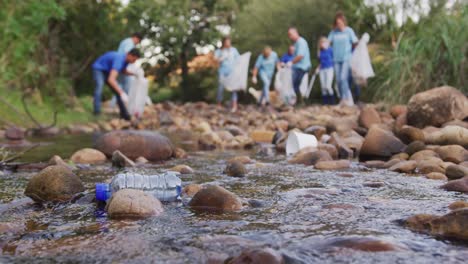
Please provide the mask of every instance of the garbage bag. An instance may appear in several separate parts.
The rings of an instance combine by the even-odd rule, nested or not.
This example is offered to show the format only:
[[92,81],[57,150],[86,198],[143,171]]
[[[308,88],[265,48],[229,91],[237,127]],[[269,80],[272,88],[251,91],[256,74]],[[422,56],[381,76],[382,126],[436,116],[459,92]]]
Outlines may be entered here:
[[144,76],[144,72],[142,68],[136,67],[128,68],[128,71],[132,72],[136,75],[132,78],[129,91],[128,111],[132,116],[139,117],[143,114],[145,105],[147,103],[148,95],[148,80]]
[[282,102],[288,105],[294,105],[296,101],[296,95],[294,91],[292,77],[292,72],[291,68],[287,67],[284,67],[279,70],[276,75],[274,84],[275,88]]
[[239,57],[234,65],[233,71],[226,77],[221,79],[221,83],[224,85],[225,89],[232,92],[235,91],[241,91],[247,89],[247,84],[249,65],[251,54],[252,53],[248,52],[243,54]]
[[360,40],[353,53],[350,62],[352,71],[352,75],[356,83],[361,84],[361,85],[366,83],[368,78],[374,77],[375,75],[371,62],[368,50],[367,45],[369,41],[370,37],[368,33],[365,33]]

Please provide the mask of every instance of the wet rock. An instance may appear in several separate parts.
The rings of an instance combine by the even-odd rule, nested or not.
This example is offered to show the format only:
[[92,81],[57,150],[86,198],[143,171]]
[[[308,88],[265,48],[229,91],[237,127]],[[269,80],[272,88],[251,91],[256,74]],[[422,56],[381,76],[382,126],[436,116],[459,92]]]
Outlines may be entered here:
[[464,148],[458,145],[449,145],[447,146],[442,146],[438,148],[435,150],[436,152],[442,160],[455,163],[458,164],[466,160],[468,160],[468,151]]
[[428,173],[426,176],[427,179],[436,180],[442,180],[446,181],[448,180],[447,176],[444,175],[444,174],[437,172],[430,172],[432,173]]
[[70,167],[68,168],[72,169],[72,166],[71,166],[64,161],[60,156],[56,155],[55,155],[49,160],[48,165],[52,166],[55,165],[57,165],[66,167]]
[[444,124],[442,127],[451,126],[458,126],[468,129],[468,121],[455,120],[445,123]]
[[238,127],[239,126],[232,125],[228,125],[230,126],[226,126],[225,129],[231,133],[232,135],[237,136],[244,136],[246,135],[245,131]]
[[445,169],[441,160],[436,158],[431,158],[433,159],[426,159],[418,161],[417,170],[418,173],[424,174],[428,174],[434,172],[445,174]]
[[468,161],[466,161],[461,163],[458,165],[465,167],[467,167],[468,169]]
[[341,238],[333,239],[329,244],[329,246],[333,247],[350,249],[359,251],[370,252],[379,252],[392,251],[401,250],[401,248],[388,242],[383,241],[372,238],[362,237],[352,237],[350,238]]
[[25,130],[21,128],[14,126],[10,126],[12,127],[8,127],[5,131],[5,138],[9,140],[21,140],[25,139],[26,133],[25,135]]
[[194,172],[194,171],[190,166],[186,165],[177,165],[169,169],[171,171],[175,171],[180,173],[181,174],[193,174]]
[[261,144],[261,145],[258,150],[256,154],[260,156],[271,157],[275,155],[275,146],[272,144]]
[[468,209],[462,209],[456,210],[451,212],[446,215],[437,218],[430,221],[431,231],[430,229],[431,234],[448,238],[452,238],[464,240],[468,240]]
[[323,126],[316,125],[309,127],[304,130],[304,133],[313,135],[319,140],[321,139],[323,135],[325,135],[327,131],[325,127]]
[[109,217],[113,219],[140,219],[159,215],[163,212],[163,208],[161,202],[153,196],[146,193],[140,190],[132,189],[122,189],[113,194],[106,207]]
[[397,159],[392,159],[384,163],[383,168],[389,169],[391,167],[401,162],[403,160]]
[[228,264],[267,264],[265,263],[272,264],[284,264],[285,260],[281,254],[273,249],[269,248],[262,249],[248,249],[244,251],[238,256],[226,262]]
[[192,197],[197,193],[203,188],[203,186],[199,184],[190,184],[186,186],[185,186],[182,192],[184,194],[190,197]]
[[220,138],[223,142],[228,142],[233,140],[234,138],[234,137],[230,132],[225,130],[221,130],[216,132]]
[[394,154],[402,152],[406,146],[396,137],[389,131],[387,131],[376,126],[372,126],[365,138],[364,142],[361,149],[360,158],[365,160],[370,159],[389,158]]
[[407,116],[408,120],[408,124],[421,128],[428,126],[434,126],[438,127],[449,121],[457,119],[462,120],[468,116],[468,100],[464,94],[453,87],[445,86],[443,87],[436,88],[413,95],[408,104],[408,111]]
[[389,170],[397,172],[408,173],[413,173],[417,166],[417,162],[415,161],[402,161],[398,163],[389,168]]
[[329,153],[325,151],[321,150],[311,149],[307,148],[300,151],[293,156],[293,158],[288,161],[291,164],[302,164],[307,166],[314,165],[318,162],[321,161],[331,161],[333,160]]
[[29,181],[24,194],[37,202],[63,202],[72,199],[75,194],[85,191],[85,189],[80,179],[75,175],[72,172],[68,167],[60,166],[54,165],[56,166],[50,166],[44,169],[39,173],[33,176]]
[[141,156],[151,161],[157,161],[166,160],[172,157],[174,153],[174,149],[169,139],[156,132],[146,131],[138,131],[129,130],[125,131],[114,131],[105,134],[98,139],[97,148],[105,154],[110,156],[117,150],[121,151],[124,155],[133,160]]
[[276,132],[274,131],[254,130],[256,131],[251,132],[250,135],[251,139],[255,142],[260,143],[272,143]]
[[216,133],[212,132],[206,132],[201,135],[199,141],[200,146],[204,149],[211,150],[209,149],[214,149],[218,146],[222,144],[222,141],[220,137]]
[[112,166],[119,168],[132,167],[136,166],[135,165],[135,163],[119,151],[118,150],[114,152],[112,156]]
[[227,163],[239,162],[243,164],[250,164],[254,163],[254,159],[253,161],[249,156],[238,156],[231,158],[228,160],[227,159]]
[[406,147],[405,152],[406,153],[410,156],[411,156],[415,153],[424,150],[426,147],[425,143],[421,141],[413,141]]
[[438,145],[460,145],[464,147],[464,148],[468,148],[468,129],[462,127],[456,126],[447,126],[438,131],[433,132],[426,135],[426,143]]
[[398,137],[403,143],[408,144],[415,141],[419,141],[424,142],[425,140],[425,136],[422,130],[418,128],[410,126],[405,125],[398,131],[397,135]]
[[409,159],[409,155],[407,153],[403,152],[401,153],[399,153],[394,155],[389,159],[398,159],[404,161],[402,160],[407,160]]
[[414,231],[421,232],[428,230],[430,227],[430,222],[435,219],[437,218],[437,216],[426,214],[417,214],[419,215],[415,215],[408,218],[404,221],[404,226]]
[[98,164],[106,162],[107,158],[106,157],[103,153],[98,150],[89,148],[85,148],[77,151],[71,156],[70,160],[75,163],[78,164]]
[[238,196],[231,192],[219,186],[212,185],[208,185],[203,188],[198,192],[195,195],[189,203],[189,207],[202,210],[209,210],[232,211],[236,211],[242,209],[242,203]]
[[225,169],[224,174],[225,172],[228,176],[235,177],[245,177],[247,173],[247,170],[243,163],[239,162],[240,161],[236,161],[234,162],[228,163]]
[[350,149],[339,135],[335,132],[334,131],[331,135],[331,137],[329,143],[333,145],[337,148],[338,152],[338,157],[341,159],[352,159],[354,155],[354,154],[353,150]]
[[404,125],[407,125],[407,114],[405,113],[401,115],[396,118],[394,125],[395,131],[397,131],[401,129]]
[[460,179],[464,177],[468,176],[468,168],[462,166],[456,165],[452,165],[448,166],[445,173],[448,178],[448,179],[453,180]]
[[427,149],[414,153],[415,154],[411,155],[410,160],[413,160],[418,162],[422,160],[425,160],[433,158],[440,158],[438,154],[435,151]]
[[449,205],[449,209],[452,210],[457,210],[461,209],[468,208],[468,202],[464,201],[456,201],[454,202]]
[[358,121],[361,126],[370,129],[372,125],[376,124],[380,124],[382,122],[379,114],[377,110],[373,107],[366,107],[361,110]]
[[370,168],[374,168],[378,169],[385,168],[385,166],[386,162],[378,160],[370,160],[372,161],[367,161],[363,164],[367,167]]
[[317,162],[314,168],[320,170],[340,170],[350,168],[351,164],[352,163],[348,160],[334,160],[330,161],[321,161]]
[[402,115],[407,113],[407,106],[405,105],[394,105],[396,106],[392,106],[390,110],[390,114],[391,114],[393,118],[396,118]]
[[457,192],[468,193],[468,177],[466,177],[456,180],[451,181],[440,187],[443,189],[447,191],[452,191]]
[[149,162],[146,158],[142,157],[138,157],[135,161],[135,162],[137,165],[141,165],[145,164]]
[[339,154],[337,149],[334,145],[330,144],[319,144],[317,148],[319,150],[323,150],[328,152],[332,158],[333,159],[337,159],[339,158]]
[[285,132],[288,131],[289,123],[288,121],[284,120],[276,120],[274,123],[274,125],[277,130]]
[[177,159],[184,159],[188,157],[188,155],[184,149],[180,148],[175,148],[174,150],[173,157]]

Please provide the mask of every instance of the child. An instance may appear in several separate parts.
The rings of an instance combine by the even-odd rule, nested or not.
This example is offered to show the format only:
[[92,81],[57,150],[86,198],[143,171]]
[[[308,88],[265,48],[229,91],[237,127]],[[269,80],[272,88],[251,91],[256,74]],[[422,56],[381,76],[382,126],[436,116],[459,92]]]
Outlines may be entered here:
[[334,104],[334,93],[332,87],[333,80],[334,76],[333,61],[333,52],[331,46],[330,48],[330,43],[327,38],[323,37],[319,39],[319,50],[318,55],[320,63],[317,69],[317,72],[319,69],[319,73],[323,102],[324,105],[330,105]]

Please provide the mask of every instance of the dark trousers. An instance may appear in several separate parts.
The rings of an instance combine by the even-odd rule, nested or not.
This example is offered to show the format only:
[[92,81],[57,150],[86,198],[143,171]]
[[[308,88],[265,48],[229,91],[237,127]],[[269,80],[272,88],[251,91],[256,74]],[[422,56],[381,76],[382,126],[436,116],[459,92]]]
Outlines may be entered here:
[[[101,113],[101,103],[103,87],[107,82],[108,77],[108,73],[104,71],[98,70],[93,70],[93,77],[95,82],[94,99],[94,114],[98,115],[99,114]],[[116,98],[117,102],[120,112],[120,116],[122,119],[129,120],[131,119],[126,107],[119,94],[113,89],[109,85]]]

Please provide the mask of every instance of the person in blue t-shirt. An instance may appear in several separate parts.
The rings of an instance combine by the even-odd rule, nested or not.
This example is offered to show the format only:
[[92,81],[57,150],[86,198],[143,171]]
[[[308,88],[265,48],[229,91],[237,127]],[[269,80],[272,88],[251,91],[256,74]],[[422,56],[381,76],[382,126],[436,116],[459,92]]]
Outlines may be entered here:
[[[218,73],[218,82],[217,99],[218,107],[221,107],[222,102],[223,98],[224,86],[222,82],[222,79],[230,75],[236,62],[240,55],[236,48],[232,47],[231,42],[231,37],[224,37],[222,40],[222,47],[215,51],[214,55],[219,64]],[[232,112],[236,112],[238,107],[237,103],[238,97],[237,92],[232,92]]]
[[257,74],[262,81],[263,85],[262,93],[258,103],[259,105],[263,105],[263,100],[265,100],[265,104],[268,106],[270,102],[269,94],[269,90],[271,83],[275,70],[275,68],[278,62],[278,57],[277,53],[273,51],[271,47],[268,46],[264,48],[263,53],[259,55],[256,61],[254,68],[252,72],[252,82],[257,85]]
[[101,104],[102,90],[105,83],[107,83],[116,97],[120,112],[120,117],[127,120],[131,120],[125,105],[128,101],[128,97],[117,81],[117,79],[120,73],[129,75],[133,75],[126,70],[128,64],[132,64],[141,56],[139,50],[133,49],[127,53],[121,53],[114,51],[107,52],[101,56],[92,64],[93,76],[95,82],[94,99],[94,114],[98,116],[101,112]]
[[321,37],[319,43],[319,50],[318,55],[320,63],[317,69],[319,72],[323,102],[323,104],[328,105],[334,104],[334,94],[332,86],[333,82],[334,75],[333,62],[333,51],[331,47],[327,38]]
[[279,66],[284,67],[290,62],[294,59],[295,48],[294,45],[290,45],[288,49],[288,52],[282,55]]
[[[121,41],[118,47],[117,52],[122,53],[127,53],[131,50],[135,48],[140,43],[143,38],[143,34],[137,32],[135,33],[134,33],[129,37]],[[129,89],[132,78],[132,76],[128,75],[120,75],[118,79],[119,84],[128,95],[129,93]],[[114,95],[111,102],[111,106],[114,107],[116,103],[116,98]]]
[[289,63],[292,63],[292,74],[293,84],[294,90],[296,94],[297,100],[300,104],[304,104],[302,98],[300,91],[300,87],[302,80],[305,75],[310,69],[312,65],[311,63],[309,46],[306,40],[301,36],[296,28],[293,27],[288,29],[288,36],[290,40],[294,42],[295,50],[294,55],[294,59]]
[[358,39],[352,28],[348,27],[346,24],[346,19],[343,13],[338,12],[335,17],[335,27],[330,33],[328,37],[331,43],[333,48],[334,64],[335,72],[339,89],[341,96],[342,102],[348,104],[348,105],[352,104],[352,95],[349,87],[350,61],[352,54],[352,48],[357,45]]

